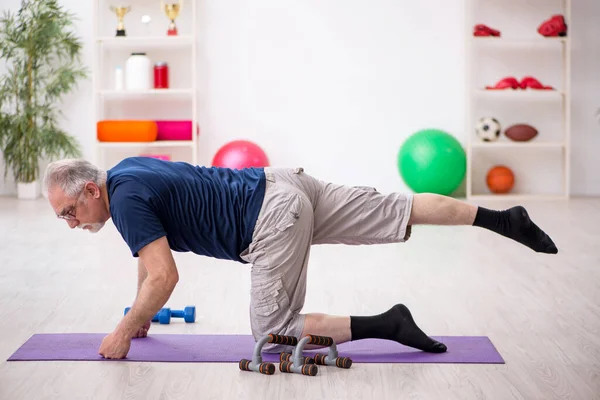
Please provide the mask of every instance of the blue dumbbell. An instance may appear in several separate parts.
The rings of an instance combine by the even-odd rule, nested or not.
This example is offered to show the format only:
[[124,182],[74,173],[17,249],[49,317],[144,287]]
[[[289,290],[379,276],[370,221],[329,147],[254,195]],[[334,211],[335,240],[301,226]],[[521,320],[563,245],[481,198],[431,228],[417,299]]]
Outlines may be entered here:
[[[169,308],[163,308],[153,317],[152,322],[158,322],[161,324],[169,324],[171,318],[183,318],[186,323],[191,323],[195,322],[196,317],[195,306],[188,306],[181,310],[172,310]],[[124,311],[124,315],[128,313],[131,307],[126,307]]]
[[187,306],[182,310],[170,310],[171,317],[174,318],[183,318],[186,323],[194,323],[196,319],[196,311],[195,306]]
[[[152,319],[151,321],[154,322],[158,322],[161,324],[168,324],[170,323],[171,315],[170,309],[166,308],[162,308]],[[130,307],[126,307],[124,311],[124,316],[128,313],[131,308]]]

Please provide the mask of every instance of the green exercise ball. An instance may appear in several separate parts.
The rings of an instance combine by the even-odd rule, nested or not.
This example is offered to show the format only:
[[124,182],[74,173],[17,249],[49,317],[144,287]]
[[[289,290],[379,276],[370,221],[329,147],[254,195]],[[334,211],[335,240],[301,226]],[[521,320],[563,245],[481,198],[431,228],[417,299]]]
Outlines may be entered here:
[[443,131],[434,129],[425,129],[417,132],[410,136],[402,145],[398,154],[397,164],[400,174],[407,186],[417,193],[434,193],[444,195],[448,195],[455,191],[464,179],[466,171],[466,154],[460,143],[451,135]]

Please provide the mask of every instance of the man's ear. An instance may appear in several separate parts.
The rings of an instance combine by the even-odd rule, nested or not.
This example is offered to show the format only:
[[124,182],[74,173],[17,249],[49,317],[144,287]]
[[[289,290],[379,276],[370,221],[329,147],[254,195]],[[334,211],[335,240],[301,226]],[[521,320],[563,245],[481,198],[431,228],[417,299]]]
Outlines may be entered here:
[[90,181],[86,183],[85,187],[85,191],[94,198],[100,198],[101,194],[100,189],[95,183]]

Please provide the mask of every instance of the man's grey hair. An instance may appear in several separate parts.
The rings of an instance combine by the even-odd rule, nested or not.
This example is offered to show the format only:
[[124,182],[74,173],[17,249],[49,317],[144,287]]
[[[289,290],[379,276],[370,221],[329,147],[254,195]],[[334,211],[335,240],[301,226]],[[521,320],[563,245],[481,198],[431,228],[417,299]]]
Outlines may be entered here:
[[60,187],[65,194],[70,197],[75,197],[79,195],[87,182],[91,181],[100,187],[106,183],[107,175],[106,171],[99,168],[85,159],[65,159],[50,163],[46,169],[44,176],[43,183],[44,190],[47,191],[56,186]]

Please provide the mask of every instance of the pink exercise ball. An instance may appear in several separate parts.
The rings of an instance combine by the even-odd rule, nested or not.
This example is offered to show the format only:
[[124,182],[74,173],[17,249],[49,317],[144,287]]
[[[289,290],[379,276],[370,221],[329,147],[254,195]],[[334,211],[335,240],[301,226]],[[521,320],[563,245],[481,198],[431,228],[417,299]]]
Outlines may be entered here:
[[236,140],[226,144],[219,149],[213,158],[212,165],[216,167],[221,167],[235,169],[240,169],[254,167],[264,167],[269,166],[269,161],[264,151],[256,144],[252,142],[244,140]]

